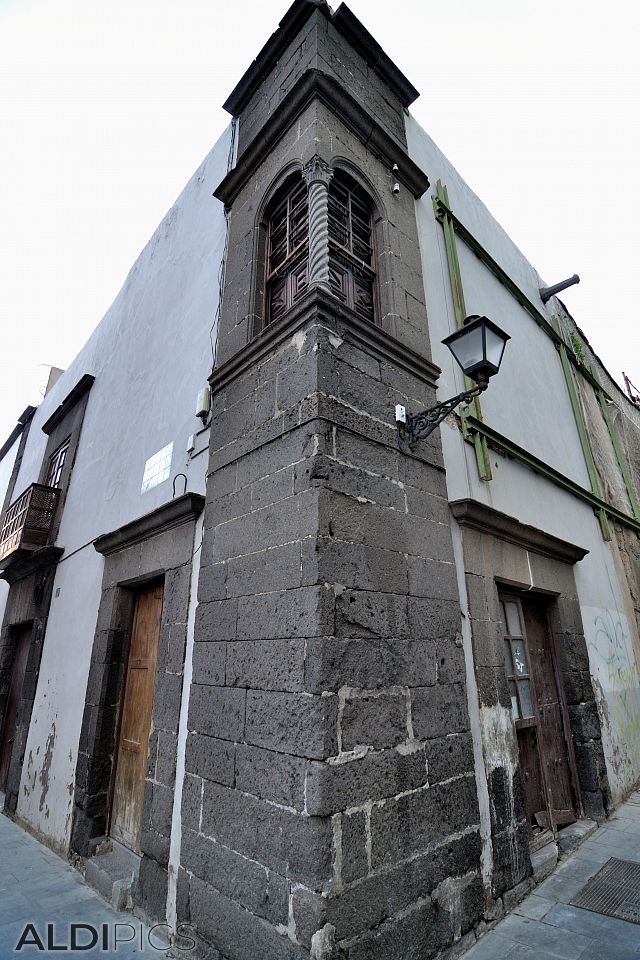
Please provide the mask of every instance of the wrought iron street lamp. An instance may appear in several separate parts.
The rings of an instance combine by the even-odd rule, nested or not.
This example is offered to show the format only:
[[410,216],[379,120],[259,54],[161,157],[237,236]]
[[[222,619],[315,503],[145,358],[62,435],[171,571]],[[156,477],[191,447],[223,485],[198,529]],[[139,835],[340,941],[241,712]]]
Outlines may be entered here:
[[487,388],[491,377],[497,373],[500,367],[506,344],[511,337],[486,316],[472,315],[466,318],[462,327],[442,341],[449,349],[466,376],[475,381],[476,386],[461,393],[456,396],[420,413],[412,415],[401,405],[396,405],[396,419],[400,428],[406,430],[409,446],[412,450],[419,441],[428,437],[453,409],[461,403],[468,403]]

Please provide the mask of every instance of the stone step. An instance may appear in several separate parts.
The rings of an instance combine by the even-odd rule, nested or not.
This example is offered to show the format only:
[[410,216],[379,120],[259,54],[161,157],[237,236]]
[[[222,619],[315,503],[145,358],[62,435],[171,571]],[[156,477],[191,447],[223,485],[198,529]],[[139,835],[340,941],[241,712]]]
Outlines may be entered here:
[[115,841],[111,841],[104,852],[98,852],[85,862],[84,876],[87,882],[107,900],[115,911],[130,910],[132,905],[131,892],[139,871],[140,857]]
[[541,882],[555,870],[558,860],[559,853],[557,844],[554,842],[549,842],[531,855],[534,881],[537,884]]
[[573,852],[579,846],[590,836],[594,833],[598,826],[597,822],[589,819],[583,819],[576,822],[559,830],[558,835],[558,844],[560,857],[564,857]]

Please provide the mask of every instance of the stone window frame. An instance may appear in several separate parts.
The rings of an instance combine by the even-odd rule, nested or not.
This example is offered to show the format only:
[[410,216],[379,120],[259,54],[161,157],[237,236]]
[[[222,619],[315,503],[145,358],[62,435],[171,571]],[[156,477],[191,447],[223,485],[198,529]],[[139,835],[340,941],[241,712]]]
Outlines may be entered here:
[[[385,318],[396,314],[393,305],[393,279],[389,257],[382,255],[390,247],[389,212],[378,191],[370,180],[355,163],[341,155],[336,155],[326,164],[330,177],[337,171],[343,173],[367,194],[371,207],[373,261],[375,268],[374,297],[374,326],[382,328],[393,335],[392,329],[388,328]],[[275,175],[268,186],[258,207],[254,222],[254,232],[250,302],[253,321],[250,339],[254,339],[269,330],[271,323],[265,322],[267,309],[267,244],[270,207],[288,180],[292,180],[298,174],[303,176],[306,165],[299,161],[292,161]],[[356,314],[352,308],[335,298],[342,308]],[[284,319],[296,304],[292,304],[280,319]],[[306,296],[311,288],[308,284],[300,301]],[[325,289],[333,296],[328,284]]]
[[61,404],[42,426],[42,430],[48,437],[38,477],[38,483],[47,484],[52,460],[66,445],[64,460],[58,479],[57,487],[60,491],[60,496],[50,533],[49,542],[55,544],[60,527],[81,437],[83,424],[91,389],[95,379],[91,374],[84,374],[69,393]]

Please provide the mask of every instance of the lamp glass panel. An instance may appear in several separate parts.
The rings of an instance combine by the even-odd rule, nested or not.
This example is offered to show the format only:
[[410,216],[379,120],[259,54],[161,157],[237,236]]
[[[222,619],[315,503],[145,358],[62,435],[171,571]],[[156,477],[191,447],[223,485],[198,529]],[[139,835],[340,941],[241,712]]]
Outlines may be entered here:
[[495,368],[499,368],[506,343],[506,341],[490,328],[486,327],[486,358]]
[[470,331],[465,331],[465,334],[448,345],[453,355],[464,371],[483,360],[482,327],[478,327]]

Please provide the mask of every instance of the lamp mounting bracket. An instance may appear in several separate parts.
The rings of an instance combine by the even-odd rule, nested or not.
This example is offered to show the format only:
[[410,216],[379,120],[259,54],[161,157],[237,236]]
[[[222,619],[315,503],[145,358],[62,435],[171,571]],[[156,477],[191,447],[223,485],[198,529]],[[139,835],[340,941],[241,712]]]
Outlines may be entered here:
[[460,403],[469,403],[486,389],[488,385],[488,380],[479,382],[474,388],[465,391],[426,410],[416,414],[411,414],[406,410],[406,421],[398,420],[398,428],[401,436],[407,438],[410,449],[414,449],[418,442],[428,437]]

